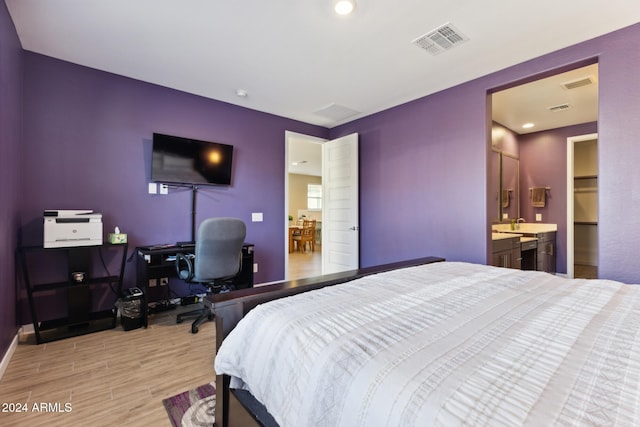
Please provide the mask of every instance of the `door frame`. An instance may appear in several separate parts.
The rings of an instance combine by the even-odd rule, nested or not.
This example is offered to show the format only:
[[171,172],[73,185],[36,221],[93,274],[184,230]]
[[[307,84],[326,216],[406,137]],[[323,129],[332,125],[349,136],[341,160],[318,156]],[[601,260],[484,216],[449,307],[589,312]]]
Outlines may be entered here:
[[567,138],[567,204],[566,233],[567,239],[566,246],[567,278],[574,278],[575,247],[574,234],[574,171],[575,143],[580,142],[598,139],[598,133],[593,133],[589,134],[572,136]]
[[[285,192],[284,196],[284,208],[285,214],[283,219],[284,221],[284,243],[283,247],[284,257],[284,280],[289,280],[289,254],[288,250],[289,228],[288,214],[289,200],[289,177],[288,168],[290,160],[289,157],[289,147],[293,139],[304,139],[311,142],[322,144],[329,140],[326,139],[312,136],[291,131],[285,129],[285,146],[284,181],[285,183],[284,188]],[[321,252],[321,257],[324,257],[324,252]]]

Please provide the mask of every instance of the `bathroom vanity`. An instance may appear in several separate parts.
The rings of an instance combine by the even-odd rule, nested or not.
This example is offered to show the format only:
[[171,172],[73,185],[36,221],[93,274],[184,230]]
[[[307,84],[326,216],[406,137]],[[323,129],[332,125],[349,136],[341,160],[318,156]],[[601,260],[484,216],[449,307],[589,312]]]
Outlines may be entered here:
[[[521,223],[517,229],[512,230],[510,224],[496,224],[492,226],[492,265],[496,266],[519,269],[543,271],[556,274],[556,242],[557,224],[531,223]],[[512,252],[507,253],[508,249]]]

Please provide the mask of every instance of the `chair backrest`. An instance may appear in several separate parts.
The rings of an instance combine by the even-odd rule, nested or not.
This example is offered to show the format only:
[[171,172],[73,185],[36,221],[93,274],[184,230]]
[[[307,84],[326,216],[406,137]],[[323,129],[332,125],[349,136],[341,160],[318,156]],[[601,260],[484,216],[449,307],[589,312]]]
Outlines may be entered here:
[[235,218],[210,218],[205,220],[199,225],[196,239],[193,281],[206,282],[234,277],[241,270],[242,248],[246,235],[246,226],[242,220]]

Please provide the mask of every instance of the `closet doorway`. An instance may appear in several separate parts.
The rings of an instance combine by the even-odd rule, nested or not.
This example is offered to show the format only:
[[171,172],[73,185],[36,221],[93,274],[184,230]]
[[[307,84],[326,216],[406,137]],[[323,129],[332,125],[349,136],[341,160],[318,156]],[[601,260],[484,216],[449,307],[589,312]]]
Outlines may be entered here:
[[589,134],[567,138],[567,243],[567,277],[584,278],[598,278],[598,272],[598,134]]

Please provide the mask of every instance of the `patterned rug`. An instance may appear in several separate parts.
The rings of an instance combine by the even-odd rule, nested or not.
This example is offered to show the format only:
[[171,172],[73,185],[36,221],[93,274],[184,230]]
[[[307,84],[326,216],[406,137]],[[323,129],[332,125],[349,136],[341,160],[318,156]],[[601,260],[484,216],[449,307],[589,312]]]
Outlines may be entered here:
[[173,427],[187,427],[212,426],[215,419],[215,412],[216,392],[214,382],[200,386],[195,389],[184,392],[172,397],[162,400]]

